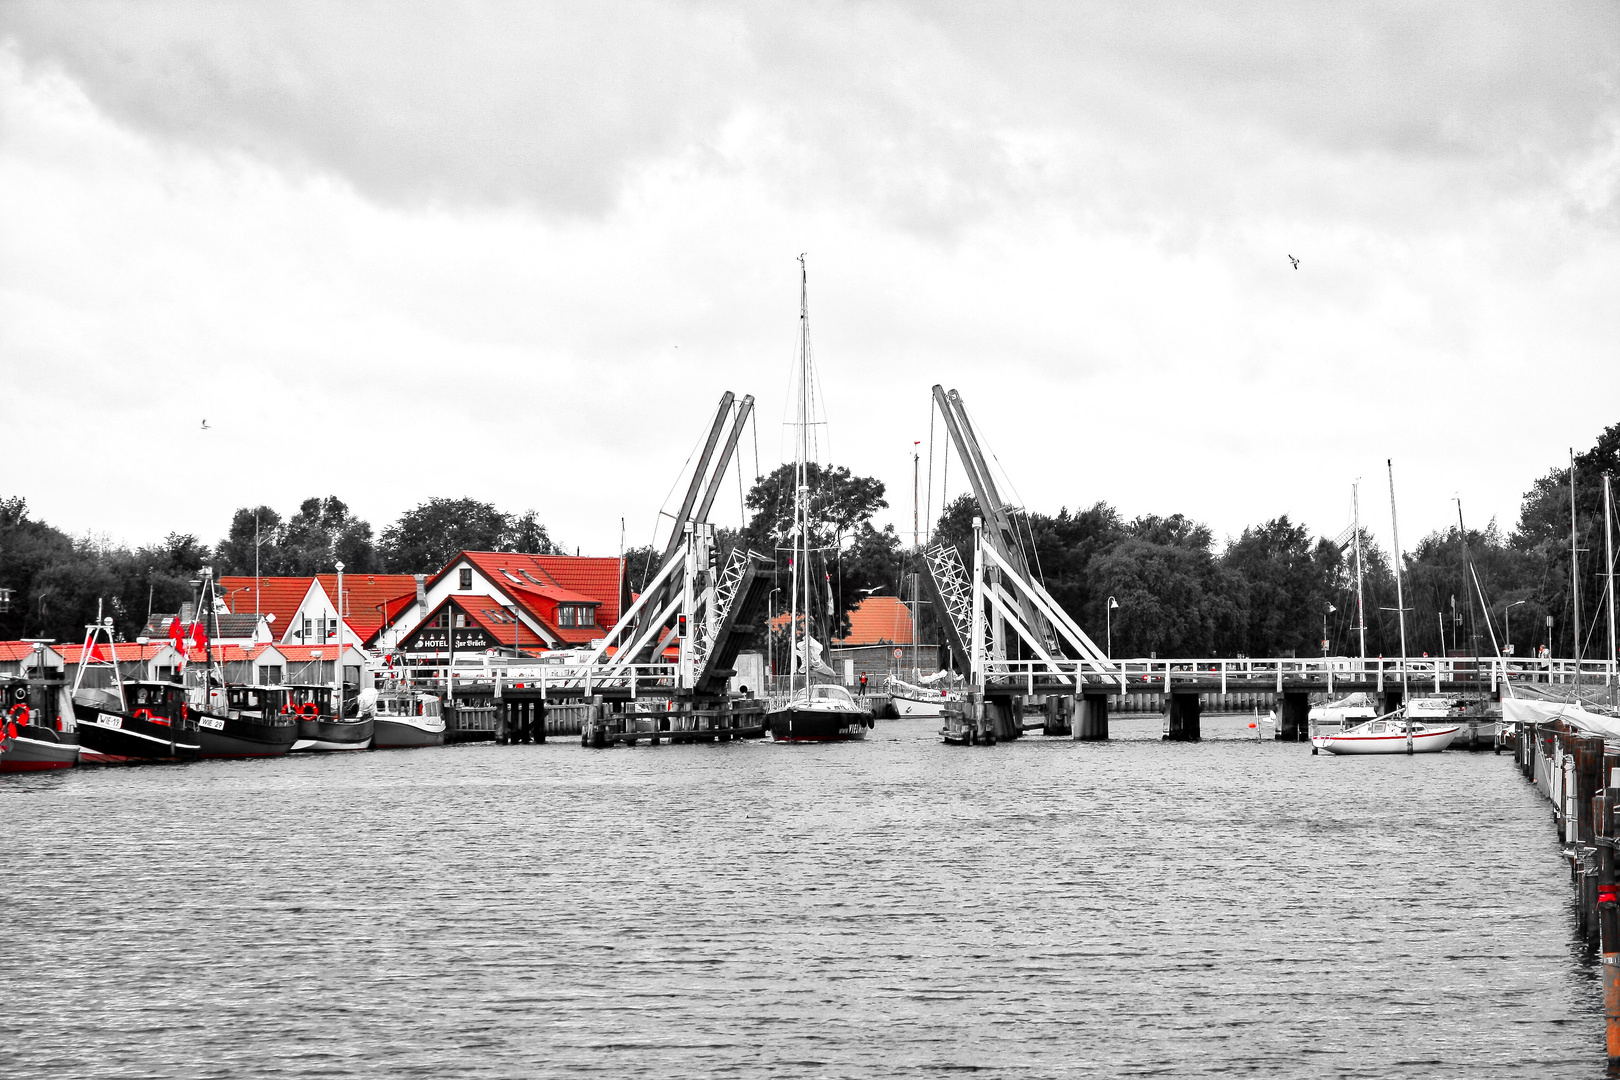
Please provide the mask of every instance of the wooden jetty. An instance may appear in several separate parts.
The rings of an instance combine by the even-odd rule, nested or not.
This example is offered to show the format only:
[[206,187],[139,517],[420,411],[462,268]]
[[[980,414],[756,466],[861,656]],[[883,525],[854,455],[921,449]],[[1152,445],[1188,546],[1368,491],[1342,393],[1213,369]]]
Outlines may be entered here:
[[1555,820],[1576,892],[1579,928],[1589,945],[1599,952],[1605,1007],[1607,1055],[1611,1073],[1620,1069],[1620,904],[1617,893],[1615,848],[1620,838],[1615,811],[1620,798],[1620,746],[1607,746],[1601,736],[1582,732],[1561,719],[1522,727],[1511,743],[1521,772],[1553,803]]

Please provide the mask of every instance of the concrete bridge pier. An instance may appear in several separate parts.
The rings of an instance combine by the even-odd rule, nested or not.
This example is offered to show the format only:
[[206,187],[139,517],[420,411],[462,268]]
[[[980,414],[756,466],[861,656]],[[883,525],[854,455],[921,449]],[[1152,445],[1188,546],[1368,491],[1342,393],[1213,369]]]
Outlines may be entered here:
[[1076,699],[1076,714],[1071,737],[1080,741],[1105,741],[1109,740],[1108,715],[1108,696],[1100,694],[1088,694]]
[[1075,696],[1054,694],[1046,696],[1044,707],[1044,720],[1042,734],[1048,736],[1070,736],[1073,729],[1077,700]]
[[1201,741],[1201,732],[1200,721],[1201,715],[1200,696],[1197,692],[1185,693],[1178,693],[1169,694],[1169,724],[1165,738],[1170,741]]
[[1395,711],[1403,704],[1403,695],[1400,688],[1384,690],[1382,694],[1382,702],[1379,710],[1380,714],[1386,714]]
[[988,727],[995,741],[1008,741],[1020,738],[1022,734],[1023,702],[1019,695],[999,696],[985,698],[984,705],[986,726]]
[[1303,741],[1309,737],[1309,718],[1310,704],[1308,692],[1284,692],[1278,711],[1278,720],[1274,737],[1281,741]]

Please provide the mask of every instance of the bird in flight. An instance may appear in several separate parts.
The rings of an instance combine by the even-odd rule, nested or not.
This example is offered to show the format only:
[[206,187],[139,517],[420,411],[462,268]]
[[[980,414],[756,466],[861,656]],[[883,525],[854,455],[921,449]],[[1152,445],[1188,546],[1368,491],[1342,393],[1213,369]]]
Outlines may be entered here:
[[1294,269],[1297,270],[1299,267],[1300,260],[1290,254],[1288,256]]
[[201,423],[201,430],[210,430],[210,427],[206,419],[203,419]]

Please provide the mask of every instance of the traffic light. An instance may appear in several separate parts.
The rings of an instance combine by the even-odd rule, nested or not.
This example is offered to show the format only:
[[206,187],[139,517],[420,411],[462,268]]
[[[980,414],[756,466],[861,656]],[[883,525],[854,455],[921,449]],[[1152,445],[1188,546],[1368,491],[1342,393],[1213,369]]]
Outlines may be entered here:
[[677,636],[684,639],[687,635],[688,629],[687,616],[684,612],[677,616]]

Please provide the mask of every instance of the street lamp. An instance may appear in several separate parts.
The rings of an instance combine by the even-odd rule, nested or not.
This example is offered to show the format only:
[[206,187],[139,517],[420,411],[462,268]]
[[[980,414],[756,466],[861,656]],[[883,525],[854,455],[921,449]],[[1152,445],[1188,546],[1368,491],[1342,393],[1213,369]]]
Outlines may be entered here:
[[1120,606],[1114,596],[1110,595],[1107,599],[1105,614],[1105,620],[1107,647],[1107,656],[1111,661],[1111,613]]
[[1512,607],[1527,603],[1527,600],[1520,600],[1507,605],[1504,610],[1504,655],[1513,655],[1509,618]]
[[1328,655],[1329,647],[1329,643],[1327,623],[1329,614],[1333,613],[1338,609],[1330,602],[1326,604],[1323,617],[1323,628],[1321,644],[1322,651],[1324,658]]

